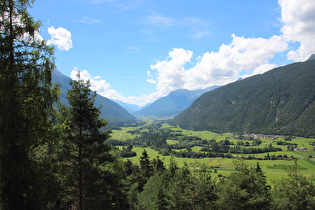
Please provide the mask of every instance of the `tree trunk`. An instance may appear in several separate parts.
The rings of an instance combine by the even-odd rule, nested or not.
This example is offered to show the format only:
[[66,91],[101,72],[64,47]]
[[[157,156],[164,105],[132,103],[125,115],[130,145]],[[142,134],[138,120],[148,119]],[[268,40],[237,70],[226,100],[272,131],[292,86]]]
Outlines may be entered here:
[[82,141],[81,143],[82,135],[82,127],[80,124],[80,135],[79,152],[79,189],[80,193],[79,196],[80,210],[83,210],[83,185],[82,168]]

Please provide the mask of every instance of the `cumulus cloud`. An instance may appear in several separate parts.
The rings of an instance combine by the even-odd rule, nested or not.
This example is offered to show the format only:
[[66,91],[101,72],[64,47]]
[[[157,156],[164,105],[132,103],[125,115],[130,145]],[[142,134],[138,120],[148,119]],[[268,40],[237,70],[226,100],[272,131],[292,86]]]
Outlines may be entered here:
[[281,7],[281,20],[284,24],[281,30],[286,41],[291,42],[300,42],[300,47],[296,50],[291,50],[288,54],[288,58],[292,60],[299,61],[307,59],[311,54],[315,53],[315,47],[314,43],[315,37],[315,0],[279,0],[279,4]]
[[157,61],[156,65],[151,65],[152,71],[156,70],[158,74],[157,81],[157,90],[160,94],[157,95],[165,95],[174,90],[182,88],[192,90],[206,88],[213,85],[223,85],[233,81],[240,77],[244,72],[248,75],[250,75],[262,73],[275,67],[275,64],[268,64],[269,60],[273,58],[275,54],[286,50],[288,46],[286,42],[279,36],[273,36],[268,39],[260,38],[249,38],[239,37],[233,34],[232,37],[232,43],[227,45],[222,44],[218,52],[207,52],[203,55],[199,57],[197,62],[192,68],[188,69],[184,68],[186,64],[191,62],[193,53],[188,50],[180,49],[176,48],[171,51],[168,58],[162,61]]
[[259,38],[249,38],[239,37],[233,34],[232,36],[233,40],[231,44],[227,45],[223,44],[220,47],[218,52],[208,52],[203,55],[195,66],[187,71],[187,80],[184,86],[187,89],[196,89],[205,88],[214,85],[223,85],[233,81],[239,77],[242,72],[244,72],[252,74],[252,71],[259,66],[268,63],[274,56],[277,53],[285,51],[288,47],[286,42],[279,36],[273,36],[269,39]]
[[[99,95],[112,99],[117,100],[126,101],[125,97],[124,97],[116,91],[112,89],[111,88],[110,84],[109,84],[104,80],[97,76],[92,77],[87,70],[80,70],[80,79],[81,79],[85,81],[90,80],[91,87],[90,88],[91,90],[96,91]],[[77,75],[79,71],[77,68],[74,68],[71,73],[71,79],[76,80],[78,79]]]
[[[145,81],[156,85],[156,91],[151,94],[138,97],[125,97],[112,89],[110,85],[99,77],[93,77],[84,69],[80,74],[82,79],[86,80],[90,79],[91,89],[96,91],[101,95],[112,99],[134,104],[143,105],[149,102],[152,102],[159,98],[167,95],[172,91],[179,89],[186,89],[190,90],[201,89],[216,85],[223,85],[234,81],[243,75],[243,78],[256,74],[261,74],[275,67],[277,65],[268,63],[273,58],[275,54],[287,50],[288,44],[279,36],[273,36],[268,39],[260,38],[246,38],[237,36],[233,34],[231,44],[222,44],[217,52],[207,52],[201,56],[198,56],[196,63],[192,63],[193,53],[194,52],[180,48],[175,48],[170,51],[166,59],[156,62],[156,64],[150,66],[151,70],[146,72],[149,78]],[[71,78],[75,78],[78,70],[74,69],[71,74]],[[194,67],[186,68],[191,65]]]
[[48,32],[51,36],[51,39],[47,41],[47,44],[52,44],[56,45],[59,49],[68,51],[69,49],[73,47],[71,37],[71,32],[61,27],[60,27],[56,29],[52,26],[49,29],[48,27]]
[[163,95],[177,89],[182,88],[182,86],[185,82],[186,81],[186,77],[185,73],[186,71],[184,67],[187,62],[190,62],[193,53],[192,52],[188,50],[174,48],[170,53],[169,51],[169,58],[163,61],[157,61],[156,65],[151,65],[151,69],[157,71],[158,73],[158,77],[157,90]]
[[161,97],[158,92],[152,93],[154,94],[139,96],[141,97],[136,97],[132,96],[126,97],[122,95],[115,90],[112,89],[110,84],[108,83],[99,76],[91,76],[87,70],[80,70],[80,71],[76,68],[74,68],[71,72],[70,78],[74,80],[78,80],[78,72],[80,72],[80,79],[84,80],[85,81],[90,81],[90,90],[95,91],[100,95],[113,100],[118,100],[127,103],[132,104],[136,104],[142,106],[149,102],[152,102],[158,98]]
[[251,74],[247,74],[241,75],[241,79],[242,77],[243,79],[254,75],[261,74],[262,74],[268,71],[277,67],[275,64],[266,63],[266,64],[261,65],[254,69],[252,73]]

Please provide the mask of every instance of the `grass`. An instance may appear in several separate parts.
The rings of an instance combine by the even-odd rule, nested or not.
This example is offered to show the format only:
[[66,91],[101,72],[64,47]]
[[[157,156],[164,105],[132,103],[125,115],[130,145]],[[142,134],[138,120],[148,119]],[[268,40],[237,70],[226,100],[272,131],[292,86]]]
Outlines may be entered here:
[[167,144],[172,145],[180,143],[176,140],[166,140]]
[[137,127],[121,127],[121,130],[117,130],[113,129],[111,135],[111,139],[121,140],[125,140],[132,139],[140,135],[133,135],[130,133],[127,132],[129,131],[133,131],[137,129]]
[[[315,182],[315,160],[309,159],[310,156],[315,157],[315,152],[310,143],[315,142],[315,139],[311,139],[298,137],[290,141],[286,141],[282,138],[276,139],[278,140],[263,139],[261,145],[253,147],[259,147],[263,148],[271,143],[275,147],[283,148],[281,149],[284,151],[255,154],[250,156],[263,157],[269,154],[270,156],[275,155],[282,155],[286,154],[288,157],[293,156],[298,159],[298,164],[301,174],[305,175]],[[199,159],[189,158],[180,158],[174,157],[179,167],[183,166],[185,162],[192,167],[198,167],[203,163],[209,171],[214,171],[215,168],[218,173],[213,173],[214,178],[219,175],[226,176],[235,171],[233,163],[235,159],[219,158],[203,158]],[[272,180],[278,180],[287,175],[285,168],[294,166],[294,161],[278,160],[263,160],[259,161],[255,160],[246,160],[246,163],[250,166],[256,167],[257,161],[266,175],[268,184],[272,184]],[[230,133],[219,134],[208,131],[198,131],[186,130],[168,125],[163,123],[162,128],[170,129],[174,132],[182,133],[183,135],[192,136],[197,136],[203,139],[211,140],[214,139],[217,141],[225,140],[227,138],[235,144],[241,140],[233,139],[229,139],[234,135]],[[135,147],[133,149],[137,154],[137,156],[130,158],[134,164],[139,164],[139,159],[144,149],[146,150],[151,160],[155,158],[160,158],[167,167],[169,164],[170,156],[162,156],[156,151],[149,148]],[[122,127],[121,130],[113,130],[112,135],[112,139],[122,140],[126,140],[134,138],[139,135],[135,135],[126,132],[138,129],[141,127]],[[296,143],[300,149],[300,147],[307,147],[309,150],[297,151],[287,151],[287,145],[277,145],[276,141],[282,141],[289,143]],[[167,140],[167,144],[176,144],[180,141],[174,140]],[[196,152],[200,151],[201,147],[197,146],[192,147],[192,151]],[[244,155],[239,154],[238,157],[242,157]],[[244,144],[247,141],[252,142],[248,140],[244,140]],[[148,123],[152,123],[150,120]]]

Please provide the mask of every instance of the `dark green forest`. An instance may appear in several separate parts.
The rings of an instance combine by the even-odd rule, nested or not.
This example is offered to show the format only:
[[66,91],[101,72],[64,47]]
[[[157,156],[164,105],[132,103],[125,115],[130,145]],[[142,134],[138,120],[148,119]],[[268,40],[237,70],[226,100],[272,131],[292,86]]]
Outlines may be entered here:
[[195,101],[190,107],[174,118],[172,123],[186,129],[199,130],[210,130],[216,132],[262,133],[267,134],[295,135],[308,137],[315,136],[315,115],[313,114],[315,110],[315,59],[310,59],[304,62],[300,62],[273,69],[261,75],[257,75],[224,86],[204,94]]
[[1,11],[0,24],[1,33],[0,38],[0,141],[0,209],[28,209],[32,210],[41,209],[315,209],[315,188],[311,180],[301,175],[297,165],[287,169],[288,175],[281,180],[275,182],[272,187],[267,184],[264,174],[259,165],[252,167],[247,166],[245,160],[235,160],[234,165],[236,171],[229,176],[217,179],[202,165],[190,166],[186,164],[179,169],[175,160],[171,159],[170,164],[166,166],[160,158],[151,159],[144,149],[138,166],[129,160],[124,161],[119,152],[106,143],[111,138],[106,119],[101,119],[100,107],[95,104],[96,93],[91,91],[89,82],[85,82],[78,76],[78,80],[70,80],[70,88],[66,94],[68,106],[62,105],[59,101],[61,91],[57,84],[52,84],[51,77],[55,65],[54,50],[52,46],[47,46],[45,41],[36,39],[36,33],[39,32],[40,23],[34,20],[27,10],[34,2],[30,0],[2,0],[0,7]]

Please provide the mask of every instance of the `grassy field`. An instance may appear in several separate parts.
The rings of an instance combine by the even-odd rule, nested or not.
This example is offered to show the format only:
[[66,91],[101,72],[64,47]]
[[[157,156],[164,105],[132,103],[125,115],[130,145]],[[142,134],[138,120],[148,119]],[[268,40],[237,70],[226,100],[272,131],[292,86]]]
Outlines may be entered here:
[[[200,164],[204,164],[207,168],[209,170],[213,172],[215,168],[218,173],[212,173],[215,177],[219,175],[228,176],[230,173],[235,172],[233,162],[236,159],[220,158],[203,158],[199,159],[187,158],[180,158],[174,157],[179,167],[183,166],[185,162],[192,167],[195,166],[198,168]],[[266,176],[269,184],[272,184],[272,180],[278,180],[287,175],[285,168],[292,167],[294,166],[294,161],[276,160],[259,160],[261,161],[253,160],[246,160],[246,163],[250,166],[255,167],[258,162]],[[155,158],[160,158],[164,163],[167,167],[169,164],[170,156],[162,156],[155,151],[149,148],[134,147],[133,150],[137,153],[136,157],[129,158],[134,164],[139,164],[139,160],[142,153],[145,148],[151,160]],[[300,170],[300,173],[310,178],[315,182],[315,159],[298,159],[297,163]]]
[[[269,154],[270,156],[275,155],[282,155],[286,154],[288,157],[293,156],[298,159],[297,163],[301,173],[315,181],[315,159],[309,159],[310,156],[315,157],[314,147],[309,144],[315,141],[315,139],[311,139],[298,137],[287,142],[297,144],[299,148],[302,147],[307,147],[307,150],[299,151],[287,151],[287,145],[277,145],[277,141],[285,141],[282,137],[276,140],[262,139],[262,143],[258,147],[264,147],[271,144],[275,147],[280,147],[283,151],[263,153],[251,155],[257,157],[263,157]],[[198,159],[190,158],[180,158],[174,157],[179,167],[183,166],[185,162],[193,167],[199,167],[201,163],[206,166],[208,170],[213,172],[216,168],[217,173],[213,173],[213,177],[219,175],[226,176],[235,171],[233,163],[236,159],[220,158],[202,158]],[[246,160],[246,163],[251,166],[256,167],[257,161],[267,177],[268,184],[272,184],[272,180],[278,180],[287,175],[285,168],[294,166],[294,161],[282,160]],[[162,125],[162,129],[171,129],[172,131],[181,133],[188,136],[197,136],[203,139],[211,140],[214,139],[217,141],[228,139],[237,145],[237,139],[229,139],[234,135],[230,133],[219,134],[208,131],[199,131],[185,130],[180,128],[176,128],[167,124]],[[146,150],[151,160],[155,158],[161,158],[167,167],[171,156],[162,156],[156,151],[149,148],[135,147],[132,150],[136,152],[137,156],[130,158],[134,164],[139,164],[139,159],[144,149]],[[113,130],[112,137],[113,139],[124,140],[132,139],[137,136],[126,132],[138,129],[138,127],[122,127],[121,130]],[[192,147],[192,151],[196,152],[200,151],[201,147],[197,146]],[[177,144],[178,140],[167,140],[167,144]],[[234,154],[235,157],[242,157],[243,155]],[[242,140],[245,142],[248,140]]]

